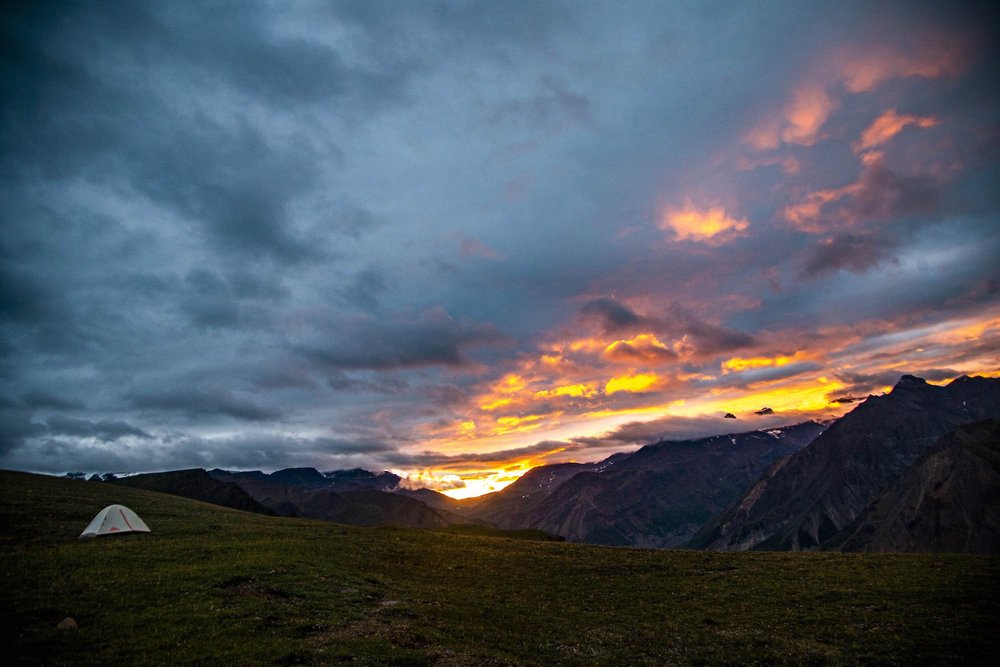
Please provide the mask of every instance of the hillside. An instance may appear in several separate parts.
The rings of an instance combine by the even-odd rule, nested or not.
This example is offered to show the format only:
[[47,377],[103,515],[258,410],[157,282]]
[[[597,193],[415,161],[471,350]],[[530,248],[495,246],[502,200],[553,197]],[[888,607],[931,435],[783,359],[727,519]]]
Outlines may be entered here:
[[[0,585],[6,656],[21,664],[326,664],[338,662],[457,665],[589,663],[612,664],[718,663],[958,663],[987,661],[1000,635],[999,559],[972,556],[868,554],[731,554],[622,549],[397,529],[369,529],[251,514],[145,490],[0,471],[0,543],[4,554]],[[76,536],[99,509],[115,501],[130,506],[149,524],[153,533],[81,540]],[[55,626],[67,616],[75,619],[80,629],[60,631]]]
[[451,525],[469,523],[467,519],[443,509],[434,508],[410,496],[380,490],[379,481],[385,479],[362,470],[363,475],[353,474],[359,471],[344,471],[352,474],[345,480],[331,479],[312,468],[283,469],[270,474],[258,471],[234,473],[216,469],[208,473],[219,482],[236,485],[256,501],[278,515],[318,519],[359,526],[390,525],[414,528],[440,528]]
[[728,507],[776,460],[796,452],[824,430],[820,424],[809,422],[784,428],[725,435],[686,441],[664,441],[646,446],[630,454],[619,454],[599,464],[565,464],[535,468],[506,489],[489,497],[469,512],[470,516],[486,520],[502,528],[535,528],[579,542],[619,546],[676,547],[685,544],[704,524]]
[[935,442],[961,425],[992,418],[1000,418],[1000,379],[962,377],[945,386],[931,385],[919,378],[904,375],[889,394],[870,397],[835,423],[809,445],[788,459],[783,465],[772,467],[726,512],[706,526],[690,544],[695,548],[730,550],[762,549],[773,550],[795,550],[818,549],[857,519],[887,485],[894,483],[933,446]]
[[122,485],[181,496],[239,510],[274,515],[273,511],[257,502],[236,484],[222,482],[214,478],[201,468],[142,474],[113,479],[109,483]]
[[912,468],[896,483],[892,485],[851,525],[831,542],[846,551],[918,551],[988,553],[1000,553],[1000,420],[990,420],[961,427],[932,446],[928,456]]

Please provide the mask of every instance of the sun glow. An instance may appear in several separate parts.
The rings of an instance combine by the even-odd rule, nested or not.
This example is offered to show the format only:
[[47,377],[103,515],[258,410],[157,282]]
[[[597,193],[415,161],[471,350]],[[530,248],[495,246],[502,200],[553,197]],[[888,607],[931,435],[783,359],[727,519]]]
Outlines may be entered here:
[[[734,428],[752,430],[764,422],[759,410],[771,407],[768,424],[838,417],[867,395],[891,391],[884,381],[863,384],[863,378],[897,377],[924,368],[951,368],[957,374],[999,375],[996,352],[987,343],[1000,337],[1000,316],[996,311],[977,317],[908,328],[882,322],[861,328],[820,330],[814,334],[826,343],[819,349],[789,347],[787,352],[725,355],[701,363],[700,367],[684,371],[690,357],[667,357],[677,342],[660,333],[635,333],[628,337],[590,336],[544,343],[536,356],[521,358],[497,379],[485,381],[478,394],[470,391],[469,412],[443,424],[435,422],[421,437],[422,446],[443,456],[437,468],[422,472],[426,485],[459,499],[501,490],[534,466],[576,460],[597,460],[631,443],[606,439],[607,435],[632,425],[661,420],[719,420],[719,432]],[[982,352],[961,362],[954,361],[954,349],[966,349],[973,343]],[[721,421],[725,413],[737,414],[741,422]],[[937,381],[950,380],[938,374]]]

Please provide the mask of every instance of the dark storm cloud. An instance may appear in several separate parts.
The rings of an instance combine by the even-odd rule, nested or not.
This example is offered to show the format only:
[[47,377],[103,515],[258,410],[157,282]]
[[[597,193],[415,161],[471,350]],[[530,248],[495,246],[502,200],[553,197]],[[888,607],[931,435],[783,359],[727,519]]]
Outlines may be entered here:
[[891,257],[896,244],[876,233],[867,233],[841,234],[824,239],[814,246],[806,256],[802,271],[805,276],[812,277],[828,272],[844,269],[858,273],[862,273]]
[[197,269],[190,272],[179,285],[177,297],[180,310],[188,316],[192,324],[200,328],[238,328],[263,327],[268,319],[268,310],[289,296],[288,290],[277,284],[265,282],[260,278],[240,271],[226,277],[205,269]]
[[641,333],[657,333],[669,338],[680,339],[685,337],[698,354],[709,355],[733,351],[754,345],[756,341],[753,336],[745,332],[708,322],[700,318],[687,308],[676,302],[669,304],[661,316],[646,316],[640,315],[621,302],[606,298],[589,300],[581,309],[583,320],[597,324],[605,334],[618,335]]
[[632,332],[644,327],[651,323],[649,319],[639,315],[622,303],[608,298],[599,298],[587,302],[581,309],[582,316],[597,322],[605,333]]
[[[309,103],[333,97],[385,99],[402,84],[396,76],[349,69],[329,47],[271,35],[266,18],[252,5],[235,12],[172,3],[155,9],[135,4],[98,13],[77,7],[60,16],[11,16],[4,26],[10,43],[8,67],[18,75],[5,77],[7,132],[2,134],[7,175],[25,176],[38,170],[51,176],[85,173],[93,180],[123,181],[194,222],[215,240],[217,250],[269,257],[288,263],[322,255],[326,250],[295,229],[288,217],[288,204],[315,184],[317,151],[301,131],[278,145],[236,112],[226,118],[188,108],[142,78],[141,63],[155,63],[163,85],[185,80],[196,87],[177,91],[198,98],[198,86],[208,96],[229,90],[272,105]],[[105,35],[129,35],[128,39],[97,41]]]
[[85,406],[83,402],[77,400],[69,399],[43,391],[29,391],[21,396],[21,401],[30,408],[46,408],[62,410],[72,410],[83,409]]
[[0,456],[5,456],[23,447],[29,439],[45,433],[46,427],[42,424],[37,423],[32,420],[30,411],[16,406],[1,406],[0,411],[0,425]]
[[329,386],[335,391],[343,392],[347,391],[354,392],[368,392],[380,394],[399,394],[406,390],[409,386],[406,381],[398,377],[377,374],[369,378],[363,378],[355,377],[339,371],[330,371],[327,381]]
[[430,387],[426,390],[428,398],[437,405],[445,407],[458,407],[466,405],[470,399],[469,395],[466,391],[459,387],[454,385],[438,385]]
[[32,322],[43,320],[51,311],[48,305],[52,297],[50,293],[44,287],[29,276],[10,267],[0,257],[0,315],[4,320],[27,321]]
[[380,295],[388,289],[388,284],[383,273],[374,267],[369,267],[358,273],[353,280],[342,292],[345,301],[361,309],[370,311],[378,309]]
[[31,431],[35,438],[29,446],[20,442],[17,450],[4,450],[7,438],[0,438],[0,454],[6,455],[5,461],[13,461],[19,468],[54,473],[76,470],[91,472],[147,472],[194,467],[235,469],[239,470],[260,469],[271,471],[285,467],[310,466],[325,470],[362,466],[377,467],[371,458],[392,449],[387,443],[370,439],[306,438],[266,432],[219,438],[184,436],[163,441],[139,439],[126,448],[115,446],[114,440],[93,439],[84,441],[58,434],[43,435],[46,427],[37,424]]
[[400,315],[379,320],[369,316],[358,317],[345,323],[340,341],[322,346],[305,346],[301,351],[305,357],[328,368],[341,370],[358,369],[386,370],[433,366],[461,367],[471,363],[465,352],[471,348],[487,345],[494,345],[504,342],[504,337],[491,326],[457,321],[442,309],[435,308],[416,315]]
[[901,174],[889,168],[882,159],[877,159],[867,166],[860,181],[860,187],[854,197],[856,209],[855,214],[858,218],[870,220],[882,220],[901,215],[932,212],[937,205],[939,188],[937,179],[928,174]]
[[673,304],[670,309],[667,321],[667,329],[675,336],[680,337],[686,335],[690,336],[696,349],[700,354],[707,355],[731,352],[752,346],[757,342],[754,336],[742,331],[711,323],[700,319],[679,304]]
[[164,391],[136,394],[131,399],[132,405],[146,410],[179,412],[193,418],[217,416],[221,415],[248,422],[265,422],[278,420],[285,416],[285,411],[279,409],[266,407],[235,397],[231,391],[223,389],[176,389]]
[[591,101],[583,96],[572,92],[561,82],[548,74],[538,80],[536,92],[529,99],[518,99],[507,102],[494,112],[493,119],[497,122],[505,122],[514,121],[523,122],[534,128],[540,127],[553,131],[561,129],[569,125],[590,120]]
[[123,421],[114,421],[110,420],[92,421],[61,416],[54,416],[46,419],[49,434],[56,435],[73,436],[85,438],[95,438],[103,442],[112,442],[124,437],[135,437],[145,439],[153,438],[150,434],[134,426]]

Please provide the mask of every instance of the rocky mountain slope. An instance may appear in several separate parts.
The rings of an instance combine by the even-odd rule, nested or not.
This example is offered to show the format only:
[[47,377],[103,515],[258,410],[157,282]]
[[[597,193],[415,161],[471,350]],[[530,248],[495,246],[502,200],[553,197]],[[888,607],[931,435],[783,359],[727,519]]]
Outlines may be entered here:
[[986,553],[1000,553],[1000,420],[989,420],[960,427],[937,442],[925,458],[907,471],[896,483],[891,485],[860,517],[829,544],[844,551]]
[[904,375],[889,394],[870,397],[827,429],[809,445],[784,462],[769,469],[730,509],[704,527],[688,546],[695,548],[730,550],[762,549],[779,550],[817,550],[857,519],[888,484],[896,482],[908,468],[934,447],[934,443],[961,425],[1000,416],[1000,379],[962,377],[943,387],[931,385],[919,378]]
[[790,427],[677,442],[660,442],[626,455],[619,454],[599,464],[566,464],[536,468],[503,491],[493,495],[469,512],[470,516],[487,520],[502,528],[535,528],[579,542],[650,547],[677,547],[687,542],[699,528],[731,503],[775,460],[785,457],[806,445],[824,429],[814,421]]

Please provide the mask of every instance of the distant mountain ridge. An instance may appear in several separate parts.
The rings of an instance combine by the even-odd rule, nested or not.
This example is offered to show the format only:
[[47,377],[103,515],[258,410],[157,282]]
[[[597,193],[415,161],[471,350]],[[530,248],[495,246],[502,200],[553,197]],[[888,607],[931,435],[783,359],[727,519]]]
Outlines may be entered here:
[[773,467],[724,513],[705,526],[688,546],[693,548],[727,550],[813,550],[831,547],[838,533],[856,521],[887,486],[896,482],[942,438],[961,426],[982,420],[1000,418],[1000,379],[962,376],[944,387],[927,384],[923,379],[905,375],[886,395],[869,397],[827,429],[809,445],[778,466]]
[[665,441],[648,445],[630,454],[618,454],[597,464],[562,464],[535,468],[502,491],[492,495],[470,510],[468,514],[507,529],[526,528],[540,529],[573,541],[612,545],[666,548],[682,546],[705,524],[737,498],[772,462],[798,451],[824,430],[824,426],[813,421],[793,426],[684,441]]
[[279,515],[319,519],[354,525],[394,525],[417,528],[443,528],[452,525],[470,523],[469,519],[443,509],[435,508],[408,495],[390,492],[382,489],[397,487],[400,478],[392,473],[374,474],[360,469],[323,474],[313,468],[291,468],[268,474],[260,471],[236,472],[214,469],[208,473],[217,480],[237,485],[258,502]]
[[193,469],[133,475],[108,479],[110,483],[176,495],[235,509],[262,514],[275,515],[273,511],[256,501],[239,486],[216,479],[203,469]]

